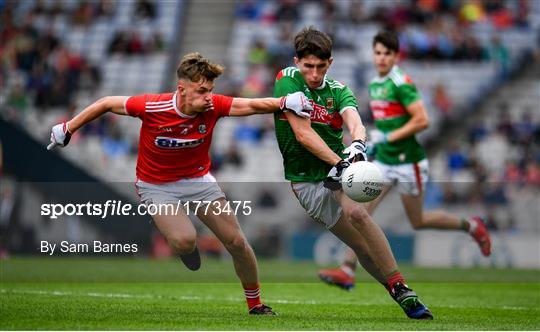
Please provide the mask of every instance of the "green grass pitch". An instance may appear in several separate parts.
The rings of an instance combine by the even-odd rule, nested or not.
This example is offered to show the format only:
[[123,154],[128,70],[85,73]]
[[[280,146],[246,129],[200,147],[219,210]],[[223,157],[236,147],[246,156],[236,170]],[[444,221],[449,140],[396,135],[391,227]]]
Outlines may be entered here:
[[199,272],[190,272],[178,261],[158,261],[130,258],[17,258],[1,261],[0,310],[0,330],[41,329],[70,330],[88,329],[111,330],[139,330],[143,329],[192,330],[540,330],[540,270],[472,269],[431,269],[403,266],[402,271],[410,284],[435,314],[434,321],[413,321],[407,318],[382,287],[374,282],[362,270],[356,288],[349,293],[321,283],[316,278],[317,266],[311,263],[260,260],[261,289],[263,300],[280,314],[275,317],[249,316],[241,288],[235,277],[231,261],[219,261],[203,258],[203,266]]

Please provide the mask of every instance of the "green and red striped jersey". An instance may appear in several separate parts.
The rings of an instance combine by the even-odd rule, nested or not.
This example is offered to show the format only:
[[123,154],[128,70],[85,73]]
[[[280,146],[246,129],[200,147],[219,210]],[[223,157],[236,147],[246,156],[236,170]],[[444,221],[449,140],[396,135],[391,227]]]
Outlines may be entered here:
[[[343,157],[343,133],[342,129],[343,121],[341,114],[348,108],[357,109],[357,102],[355,96],[349,88],[341,83],[326,76],[323,83],[318,89],[310,89],[297,68],[289,67],[280,71],[277,76],[274,87],[274,97],[281,97],[295,92],[302,91],[310,101],[314,109],[311,113],[311,127],[326,143],[335,153]],[[290,181],[297,182],[316,182],[324,180],[332,166],[317,157],[307,150],[298,142],[292,129],[283,112],[274,112],[275,130],[278,144],[284,160],[285,178]]]
[[[410,78],[396,65],[395,65],[387,75],[383,77],[377,77],[372,80],[369,85],[370,108],[374,118],[376,127],[384,133],[388,133],[402,127],[411,117],[405,108],[412,103],[421,99],[421,97],[416,87]],[[415,163],[425,158],[425,153],[423,148],[414,135],[404,139],[390,143],[382,143],[377,145],[376,159],[382,163],[389,164]]]

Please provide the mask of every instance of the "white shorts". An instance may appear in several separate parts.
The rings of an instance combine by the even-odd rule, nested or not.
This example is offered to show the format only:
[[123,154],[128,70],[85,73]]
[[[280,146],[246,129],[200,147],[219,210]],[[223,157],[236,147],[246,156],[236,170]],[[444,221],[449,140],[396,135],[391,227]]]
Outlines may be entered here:
[[373,162],[382,172],[384,181],[392,185],[396,185],[400,193],[406,195],[417,196],[425,190],[425,186],[429,178],[428,171],[429,173],[429,166],[427,158],[415,163],[410,163],[394,165],[390,165],[374,160]]
[[300,204],[313,219],[318,222],[321,223],[328,229],[332,228],[338,221],[342,214],[342,209],[333,192],[323,186],[323,182],[315,182],[317,183],[301,182],[291,183],[292,189]]
[[214,201],[220,198],[225,198],[225,195],[217,183],[215,177],[208,173],[204,176],[159,184],[151,184],[137,179],[135,185],[142,202],[146,204],[157,203],[176,203],[181,200],[182,203],[197,201]]

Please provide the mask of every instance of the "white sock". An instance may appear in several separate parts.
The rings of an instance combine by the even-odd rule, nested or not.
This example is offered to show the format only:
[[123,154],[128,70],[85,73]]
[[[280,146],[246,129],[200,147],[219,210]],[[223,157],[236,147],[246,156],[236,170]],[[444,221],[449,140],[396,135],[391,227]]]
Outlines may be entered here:
[[348,266],[344,264],[342,265],[341,265],[340,269],[344,272],[351,277],[354,277],[355,275],[355,271],[354,271]]
[[474,233],[478,226],[478,225],[477,221],[472,219],[468,219],[467,221],[469,222],[469,233],[472,234]]

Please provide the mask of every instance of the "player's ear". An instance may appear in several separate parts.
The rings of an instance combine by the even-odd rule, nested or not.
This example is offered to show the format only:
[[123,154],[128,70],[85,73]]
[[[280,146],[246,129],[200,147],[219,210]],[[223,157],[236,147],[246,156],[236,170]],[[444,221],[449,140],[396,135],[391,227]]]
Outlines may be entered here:
[[299,67],[299,63],[300,61],[298,57],[296,56],[295,55],[293,59],[296,66]]
[[328,60],[328,65],[330,66],[331,65],[333,61],[333,57],[330,57]]
[[185,95],[185,82],[181,80],[179,80],[177,86],[178,91],[180,94],[181,95]]

